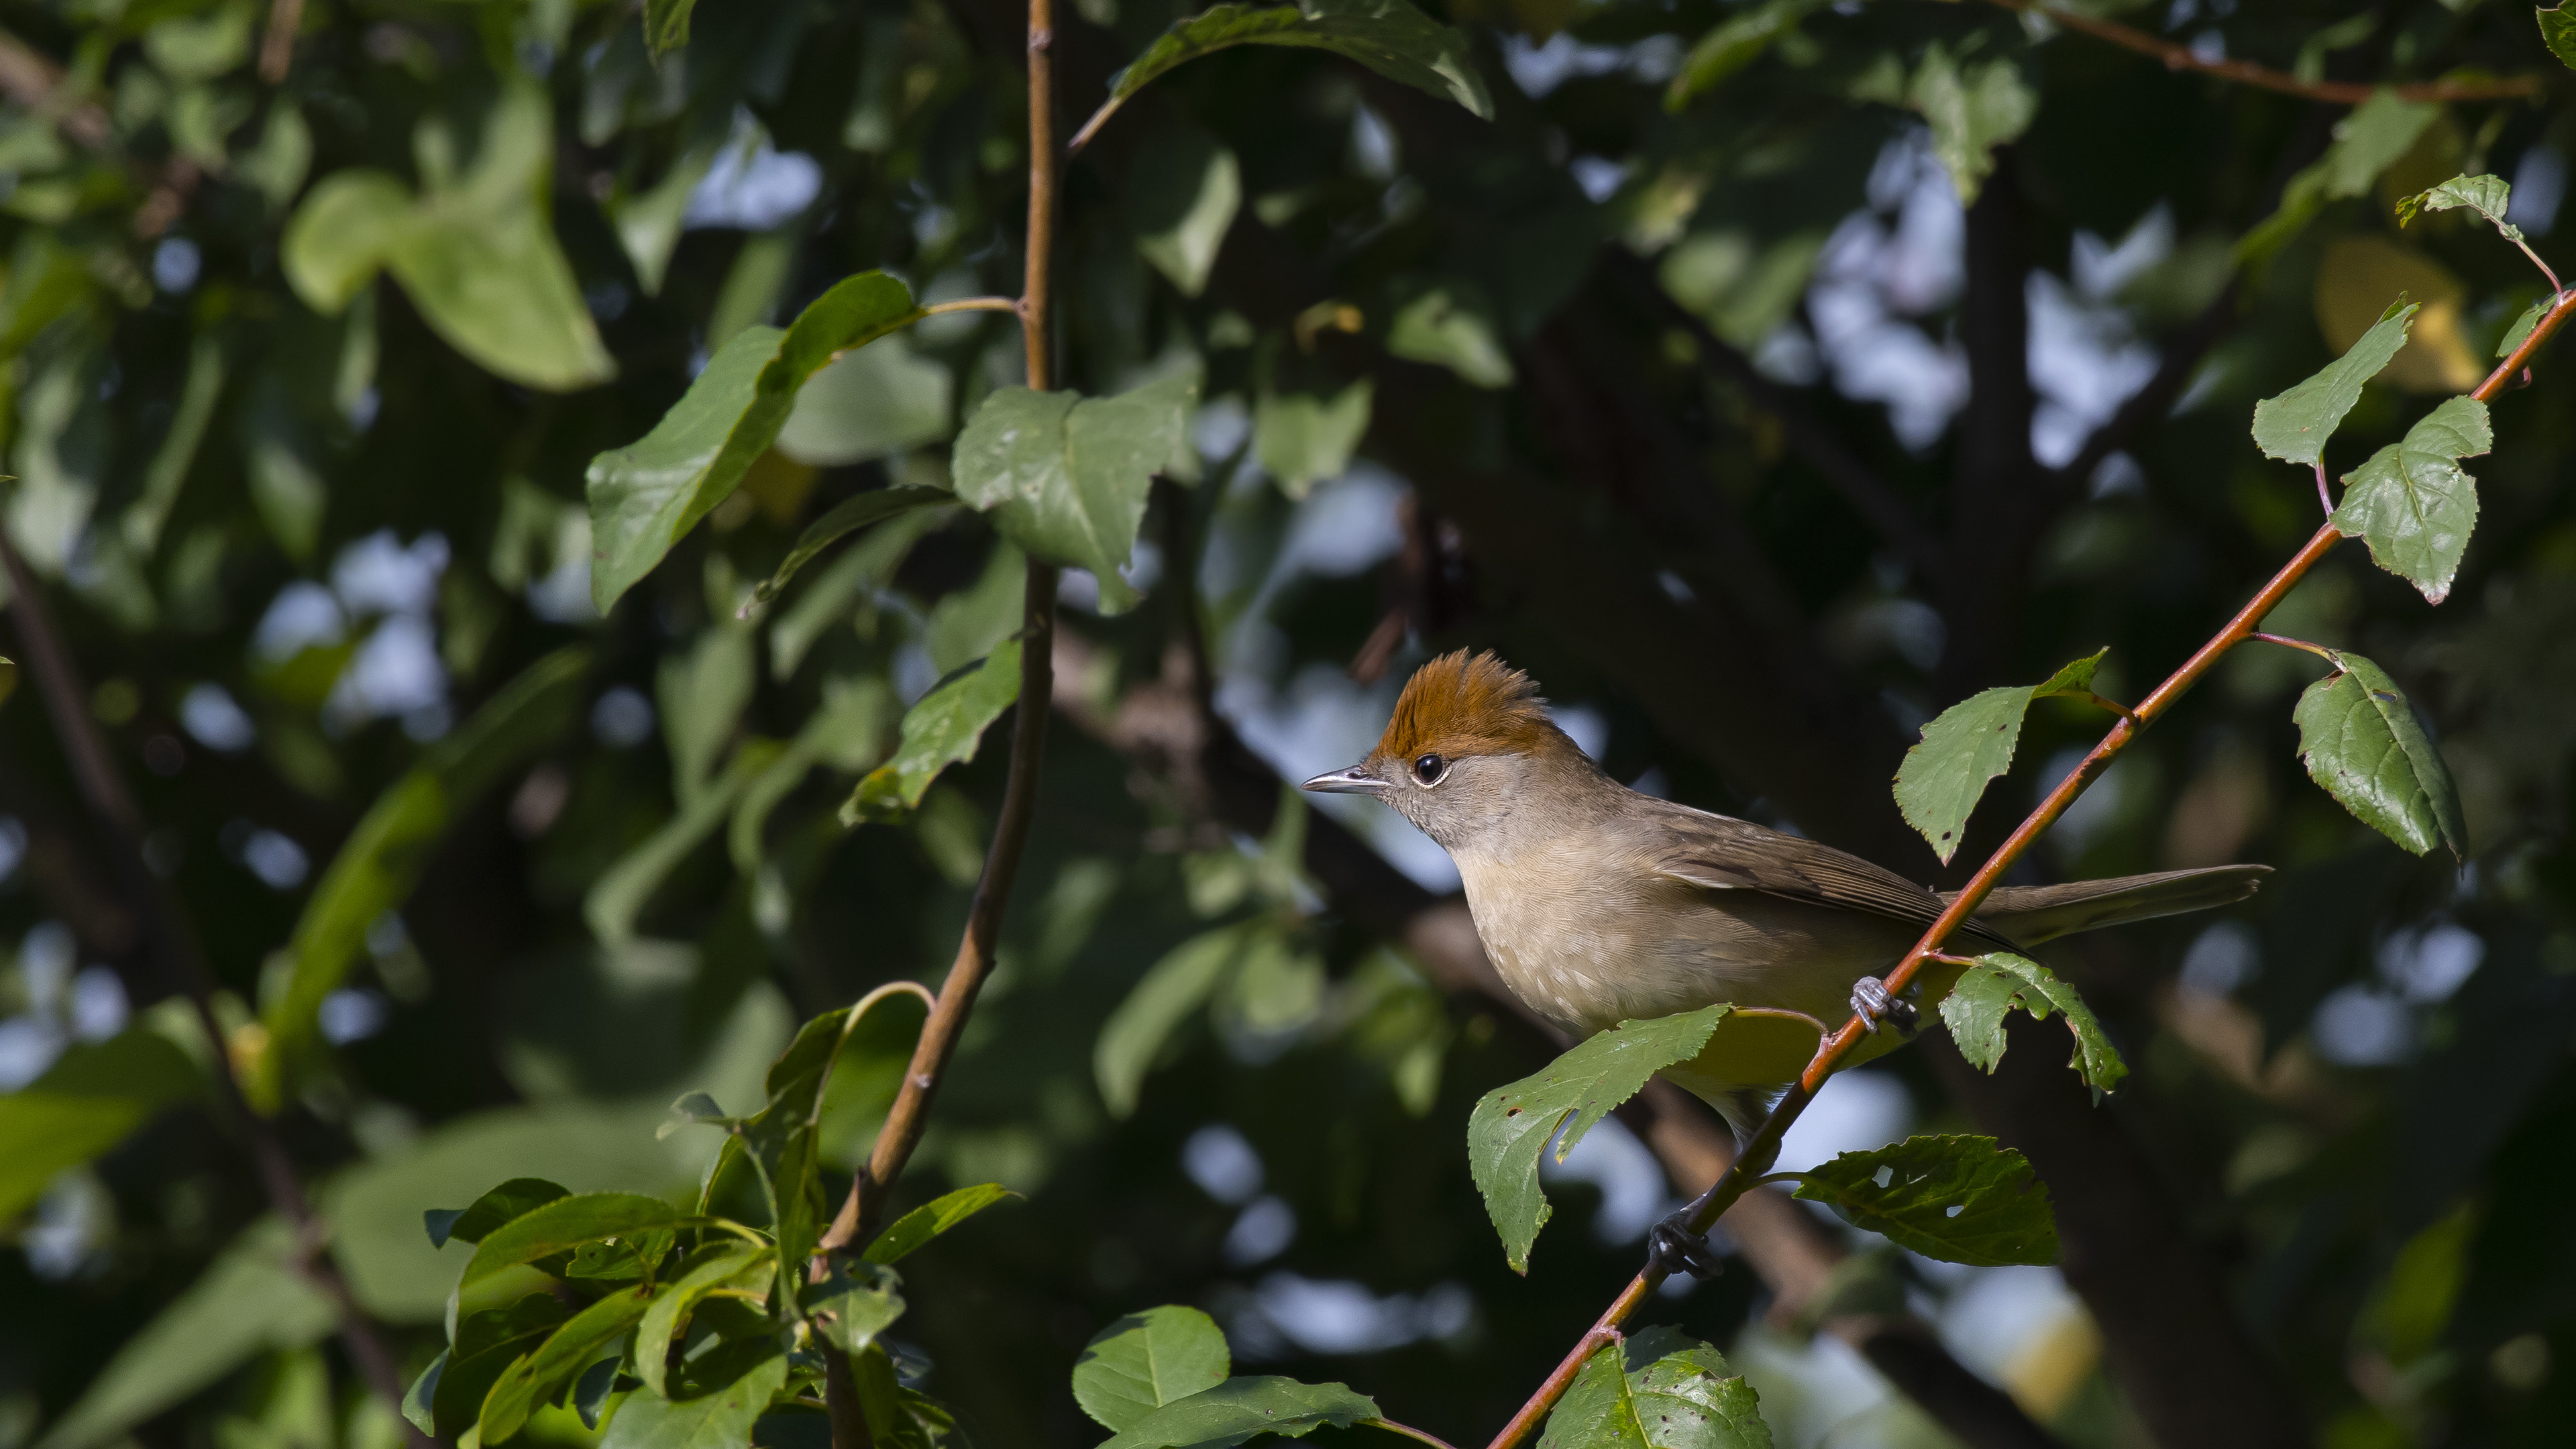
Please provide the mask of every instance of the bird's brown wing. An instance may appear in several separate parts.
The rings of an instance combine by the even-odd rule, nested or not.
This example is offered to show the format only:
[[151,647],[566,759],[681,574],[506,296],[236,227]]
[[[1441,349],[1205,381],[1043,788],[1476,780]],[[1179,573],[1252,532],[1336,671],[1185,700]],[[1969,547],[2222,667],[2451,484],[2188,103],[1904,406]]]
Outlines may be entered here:
[[[1656,821],[1670,842],[1654,864],[1662,874],[1708,889],[1758,892],[1779,898],[1916,925],[1929,924],[1945,906],[1934,892],[1861,858],[1814,841],[1666,802],[1657,802]],[[1964,929],[1997,946],[2011,949],[2015,944],[1992,929],[1972,920]]]

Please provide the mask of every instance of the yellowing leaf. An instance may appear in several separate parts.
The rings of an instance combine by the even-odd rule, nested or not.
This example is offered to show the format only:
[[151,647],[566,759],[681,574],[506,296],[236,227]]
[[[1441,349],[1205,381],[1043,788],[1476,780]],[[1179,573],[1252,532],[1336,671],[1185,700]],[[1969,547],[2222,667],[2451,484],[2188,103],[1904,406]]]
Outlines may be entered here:
[[2313,299],[2319,328],[2329,347],[2342,352],[2375,325],[2390,298],[2404,294],[2420,304],[2407,345],[2399,351],[2381,376],[2388,383],[2412,392],[2450,394],[2468,391],[2483,379],[2484,369],[2461,329],[2461,310],[2465,289],[2456,277],[2429,258],[2385,237],[2346,235],[2328,246],[2320,262]]

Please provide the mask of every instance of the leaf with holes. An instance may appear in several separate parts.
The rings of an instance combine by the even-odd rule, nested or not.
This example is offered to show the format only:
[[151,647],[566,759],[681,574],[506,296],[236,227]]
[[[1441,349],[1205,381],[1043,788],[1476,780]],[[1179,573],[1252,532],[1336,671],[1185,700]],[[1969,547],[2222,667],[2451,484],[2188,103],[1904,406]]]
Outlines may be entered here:
[[2127,1074],[2127,1066],[2078,992],[2040,964],[2014,953],[2000,952],[1979,956],[1940,1003],[1940,1011],[1958,1049],[1972,1064],[1992,1072],[2006,1050],[2005,1019],[2017,1007],[2044,1021],[2053,1011],[2061,1013],[2075,1040],[2075,1053],[2070,1063],[2097,1093],[2114,1088]]
[[1291,6],[1220,5],[1177,21],[1109,82],[1111,103],[1122,102],[1171,68],[1221,49],[1243,44],[1321,48],[1355,60],[1386,77],[1455,103],[1489,121],[1495,113],[1484,81],[1471,62],[1471,44],[1461,32],[1437,22],[1404,0],[1302,0]]
[[2495,175],[2460,176],[2400,200],[2395,209],[2401,225],[2412,220],[2419,212],[2441,211],[2465,207],[2480,214],[2508,239],[2521,241],[2524,233],[2505,219],[2510,203],[2510,186]]
[[1200,1309],[1166,1304],[1118,1319],[1092,1339],[1072,1370],[1072,1391],[1083,1411],[1116,1433],[1138,1425],[1160,1408],[1223,1383],[1232,1368],[1227,1341],[1215,1322]]
[[2446,765],[2405,695],[2379,665],[2354,653],[2328,651],[2338,670],[2306,688],[2292,715],[2301,732],[2300,752],[2314,780],[2354,815],[2419,857],[2440,843],[2465,860],[2466,833],[2454,785]]
[[1122,580],[1154,475],[1168,465],[1180,446],[1184,425],[1198,390],[1195,375],[1170,377],[1111,398],[1083,398],[1075,394],[1002,387],[988,396],[960,434],[951,462],[956,493],[964,502],[991,515],[1002,533],[1034,556],[1089,569],[1100,583],[1102,612],[1123,612],[1138,596]]
[[2090,695],[2093,676],[2107,650],[2064,666],[2039,686],[1993,687],[1952,706],[1923,727],[1919,742],[1910,748],[1895,779],[1894,793],[1904,819],[1924,836],[1944,864],[1955,854],[1967,821],[1991,780],[2009,771],[2027,709],[2034,698],[2046,695]]
[[784,427],[803,384],[837,355],[897,331],[923,316],[903,283],[874,270],[844,279],[806,307],[787,330],[754,326],[737,333],[714,354],[680,400],[641,441],[594,457],[586,474],[593,535],[592,590],[594,604],[603,614],[711,510],[731,494]]
[[1471,1113],[1468,1135],[1471,1170],[1515,1272],[1526,1274],[1531,1245],[1552,1211],[1537,1177],[1541,1155],[1564,1128],[1555,1155],[1559,1162],[1602,1117],[1635,1094],[1658,1070],[1697,1057],[1732,1006],[1721,1003],[1692,1012],[1648,1021],[1624,1021],[1565,1052],[1540,1073],[1499,1087],[1481,1097]]
[[2287,462],[2313,466],[2321,459],[2323,447],[2357,401],[2364,384],[2379,373],[2405,344],[2417,305],[2400,299],[2341,357],[2310,378],[2277,396],[2257,402],[2251,435],[2265,455]]
[[1325,1425],[1346,1429],[1362,1421],[1381,1418],[1375,1402],[1339,1383],[1308,1384],[1280,1376],[1236,1377],[1160,1407],[1106,1441],[1099,1449],[1197,1449],[1201,1446],[1232,1446],[1258,1433],[1300,1438]]
[[1854,1226],[1879,1233],[1900,1246],[1938,1260],[1974,1266],[2045,1265],[2057,1262],[2059,1250],[2048,1192],[2022,1154],[1981,1136],[1917,1136],[1883,1149],[1843,1154],[1804,1175],[1794,1196],[1827,1204]]
[[950,764],[973,760],[985,730],[1019,697],[1021,642],[1010,639],[982,660],[950,676],[916,702],[904,717],[899,744],[891,760],[864,777],[840,810],[843,825],[899,819],[918,806],[930,783]]
[[2383,447],[2344,480],[2345,493],[2330,520],[2341,533],[2365,539],[2375,563],[2414,584],[2430,603],[2440,604],[2448,597],[2479,512],[2475,480],[2458,462],[2461,458],[2486,454],[2494,443],[2486,404],[2471,396],[2450,398],[2409,429],[2400,442]]
[[1624,1344],[1606,1344],[1595,1350],[1549,1418],[1538,1449],[1771,1449],[1772,1439],[1751,1384],[1733,1374],[1718,1350],[1661,1325],[1632,1335]]

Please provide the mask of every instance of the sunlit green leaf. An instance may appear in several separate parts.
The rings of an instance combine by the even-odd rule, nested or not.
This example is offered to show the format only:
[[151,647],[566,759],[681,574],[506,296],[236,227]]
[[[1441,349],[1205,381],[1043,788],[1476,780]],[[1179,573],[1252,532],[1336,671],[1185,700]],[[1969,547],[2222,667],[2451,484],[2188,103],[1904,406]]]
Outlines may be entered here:
[[166,1108],[205,1093],[205,1076],[184,1050],[160,1033],[138,1024],[101,1043],[73,1042],[37,1080],[0,1097],[0,1221],[12,1220],[41,1197],[56,1174],[109,1151]]
[[650,1291],[640,1285],[614,1291],[587,1305],[551,1333],[536,1350],[504,1370],[487,1393],[478,1421],[481,1442],[498,1445],[516,1434],[536,1409],[560,1395],[591,1363],[616,1346],[643,1317],[651,1301]]
[[680,400],[641,441],[596,456],[586,473],[593,532],[592,594],[601,613],[656,565],[671,547],[738,486],[752,465],[779,435],[805,382],[837,356],[907,326],[922,316],[903,283],[874,270],[844,279],[805,308],[787,330],[748,326],[724,343]]
[[468,1288],[504,1270],[573,1250],[585,1242],[639,1230],[680,1225],[687,1216],[662,1200],[633,1193],[609,1192],[574,1195],[548,1202],[518,1216],[484,1236],[460,1278],[460,1288]]
[[647,47],[656,59],[688,45],[691,14],[696,0],[645,0],[643,26]]
[[1020,684],[1020,641],[1011,640],[978,663],[948,678],[916,702],[903,718],[900,742],[892,759],[866,776],[840,811],[843,824],[895,819],[919,806],[924,790],[950,764],[973,760],[986,729],[1018,699]]
[[878,1334],[901,1318],[906,1308],[900,1276],[892,1269],[878,1263],[839,1261],[825,1280],[805,1285],[799,1291],[804,1311],[824,1338],[847,1353],[861,1353],[875,1341]]
[[544,1178],[513,1178],[493,1188],[463,1209],[433,1209],[424,1211],[425,1228],[433,1247],[443,1247],[452,1239],[476,1244],[493,1230],[548,1202],[570,1196],[569,1190]]
[[1992,1072],[2006,1049],[2005,1018],[2017,1007],[2044,1021],[2054,1010],[2061,1013],[2075,1040],[2075,1054],[2070,1063],[2096,1092],[2111,1090],[2126,1076],[2128,1068],[2077,991],[2040,964],[2013,953],[2000,952],[1979,956],[1940,1003],[1941,1013],[1961,1054],[1973,1064]]
[[1100,582],[1102,612],[1120,612],[1137,597],[1122,581],[1155,473],[1165,470],[1179,448],[1198,387],[1195,375],[1176,375],[1110,398],[1081,398],[1075,393],[1002,388],[989,395],[962,431],[951,458],[952,478],[959,499],[990,515],[1003,534],[1036,558],[1088,568]]
[[1431,19],[1404,0],[1302,0],[1298,5],[1270,7],[1227,3],[1178,21],[1109,82],[1112,101],[1123,100],[1175,66],[1222,48],[1243,44],[1322,48],[1346,56],[1390,78],[1460,105],[1489,120],[1494,112],[1485,84],[1470,60],[1471,46],[1464,35]]
[[1480,388],[1499,389],[1510,386],[1517,374],[1483,294],[1465,282],[1445,282],[1426,289],[1399,307],[1389,325],[1386,344],[1388,351],[1398,357],[1447,367],[1462,379]]
[[2344,480],[2345,492],[2331,519],[2341,533],[2363,537],[2380,566],[2414,584],[2429,602],[2439,604],[2447,598],[2476,522],[2479,507],[2475,482],[2457,460],[2489,452],[2494,442],[2486,404],[2471,396],[2457,396],[2447,400],[2409,429],[2400,442],[2382,448]]
[[2306,465],[2318,463],[2325,445],[2359,397],[2364,384],[2379,373],[2403,346],[2418,305],[2399,300],[2338,360],[2290,390],[2256,404],[2252,434],[2260,450],[2274,459]]
[[1120,1318],[1092,1338],[1072,1371],[1073,1395],[1086,1413],[1115,1433],[1130,1429],[1164,1406],[1224,1383],[1232,1368],[1225,1335],[1205,1312],[1185,1306],[1164,1305]]
[[1313,1385],[1278,1376],[1238,1377],[1164,1405],[1104,1442],[1102,1449],[1196,1449],[1200,1446],[1233,1445],[1251,1435],[1265,1433],[1296,1439],[1326,1425],[1346,1429],[1363,1420],[1380,1418],[1375,1402],[1339,1383]]
[[752,1426],[786,1383],[788,1359],[775,1345],[763,1345],[758,1358],[727,1383],[690,1397],[666,1398],[649,1393],[631,1394],[618,1408],[599,1442],[598,1449],[741,1449],[751,1441]]
[[576,1306],[546,1293],[531,1293],[504,1307],[464,1315],[458,1323],[436,1383],[427,1386],[432,1436],[450,1438],[474,1428],[495,1385],[577,1312]]
[[1696,1057],[1732,1007],[1719,1003],[1696,1011],[1648,1021],[1626,1021],[1595,1035],[1559,1057],[1544,1071],[1485,1093],[1473,1108],[1468,1131],[1469,1165],[1515,1272],[1526,1273],[1531,1245],[1552,1211],[1537,1177],[1540,1158],[1553,1138],[1559,1163],[1599,1120],[1641,1089],[1658,1070]]
[[2522,240],[2522,231],[2505,220],[2510,204],[2510,186],[2501,178],[2493,175],[2460,176],[2400,200],[2395,209],[2402,224],[2412,220],[2419,211],[2432,212],[2465,207],[2478,213],[2508,239]]
[[1731,1371],[1715,1348],[1659,1327],[1632,1336],[1626,1344],[1604,1344],[1592,1354],[1549,1418],[1538,1449],[1771,1449],[1772,1440],[1752,1386]]
[[1945,864],[1957,850],[1966,824],[1990,781],[2009,771],[2027,710],[2034,697],[2064,694],[2087,695],[2104,651],[2068,664],[2039,686],[1996,686],[1949,707],[1922,728],[1920,741],[1909,749],[1896,777],[1894,793],[1905,820],[1922,834]]
[[996,1183],[985,1183],[953,1190],[901,1216],[868,1244],[863,1255],[868,1262],[894,1264],[972,1216],[997,1203],[1018,1195]]
[[2414,854],[2423,855],[2437,844],[2447,845],[2456,857],[2466,858],[2467,838],[2454,785],[2446,765],[2404,694],[2377,664],[2354,653],[2332,651],[2337,670],[2305,689],[2292,715],[2300,730],[2300,752],[2313,779],[2360,819]]
[[1844,1153],[1803,1176],[1794,1196],[1827,1203],[1854,1226],[1880,1233],[1902,1247],[1942,1261],[1979,1266],[2055,1263],[2059,1247],[2048,1192],[2020,1151],[2000,1148],[1992,1138],[1973,1136],[1917,1136],[1883,1149]]

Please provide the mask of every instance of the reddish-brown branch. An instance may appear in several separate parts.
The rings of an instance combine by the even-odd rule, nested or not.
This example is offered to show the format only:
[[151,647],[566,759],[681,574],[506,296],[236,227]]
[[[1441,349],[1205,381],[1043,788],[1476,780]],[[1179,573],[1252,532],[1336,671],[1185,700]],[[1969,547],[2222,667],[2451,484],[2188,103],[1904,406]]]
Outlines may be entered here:
[[[1978,870],[1884,980],[1890,993],[1903,993],[1928,962],[1944,959],[1941,946],[1969,919],[2003,877],[2121,751],[2211,669],[2231,647],[2255,636],[2257,625],[2344,536],[2329,522],[2213,637],[2106,734],[2102,741],[2063,779]],[[1856,1014],[1827,1039],[1735,1163],[1689,1207],[1689,1229],[1703,1233],[1772,1165],[1787,1130],[1868,1031]],[[1614,1340],[1619,1327],[1665,1276],[1651,1265],[1637,1274],[1490,1444],[1489,1449],[1514,1449],[1543,1421],[1599,1343]],[[2576,293],[2562,294],[2524,341],[2471,395],[2490,402],[2576,310]]]
[[2187,47],[2120,23],[2029,0],[1989,0],[2001,8],[2043,17],[2051,22],[2162,61],[2171,70],[2189,70],[2274,91],[2337,104],[2358,105],[2383,88],[2408,101],[2446,101],[2501,99],[2539,95],[2544,85],[2538,76],[2483,79],[2469,78],[2379,86],[2357,82],[2308,80],[2243,60],[2202,58]]

